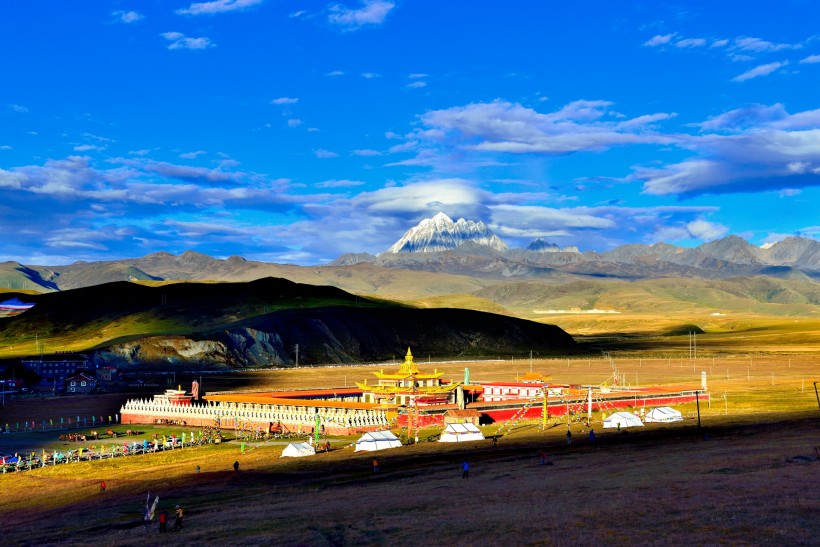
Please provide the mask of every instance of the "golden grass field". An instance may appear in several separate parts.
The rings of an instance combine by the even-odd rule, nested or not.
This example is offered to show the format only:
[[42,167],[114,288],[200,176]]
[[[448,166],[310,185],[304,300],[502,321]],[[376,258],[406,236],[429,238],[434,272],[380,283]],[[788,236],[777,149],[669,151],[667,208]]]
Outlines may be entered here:
[[[819,462],[814,451],[820,443],[820,411],[813,384],[820,380],[818,320],[753,317],[745,320],[718,318],[698,339],[698,359],[689,358],[688,336],[663,334],[688,321],[684,318],[644,317],[608,319],[572,316],[547,319],[609,352],[619,373],[630,385],[700,385],[701,371],[706,371],[711,400],[700,404],[703,429],[697,429],[695,404],[679,406],[688,419],[679,424],[652,424],[620,434],[600,430],[600,414],[592,417],[598,440],[594,447],[586,439],[586,426],[573,422],[574,444],[566,446],[564,421],[553,419],[545,432],[536,421],[519,423],[493,447],[491,440],[456,446],[426,442],[379,453],[382,472],[372,475],[369,455],[353,454],[350,438],[332,439],[332,452],[296,461],[279,459],[283,444],[251,444],[243,455],[237,442],[158,454],[71,464],[0,476],[0,504],[5,544],[151,545],[165,543],[320,545],[430,544],[435,545],[558,544],[594,545],[716,543],[799,545],[816,544],[820,526]],[[612,361],[601,356],[533,361],[500,355],[482,362],[428,363],[422,349],[413,349],[419,368],[445,370],[445,378],[460,380],[468,367],[472,381],[509,379],[531,370],[549,375],[555,383],[600,383],[612,380]],[[371,365],[249,372],[204,377],[204,390],[263,390],[352,385],[377,370],[394,368],[396,362]],[[82,398],[7,405],[2,419],[29,414],[39,420],[85,408],[104,415],[117,411],[123,396],[107,396],[91,402]],[[148,491],[168,510],[180,502],[187,514],[183,531],[163,536],[138,524]],[[553,465],[539,466],[535,454],[540,447],[548,450]],[[460,465],[466,459],[471,465],[471,478],[461,479]],[[484,427],[486,435],[494,435],[498,424]],[[107,481],[108,491],[99,493],[99,480]],[[241,462],[238,476],[230,467],[235,460]]]

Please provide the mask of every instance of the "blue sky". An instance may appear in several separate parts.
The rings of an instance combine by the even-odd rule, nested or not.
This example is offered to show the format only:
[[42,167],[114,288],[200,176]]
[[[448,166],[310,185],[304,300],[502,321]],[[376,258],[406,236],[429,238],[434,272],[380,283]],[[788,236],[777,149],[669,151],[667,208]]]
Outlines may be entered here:
[[411,226],[437,212],[485,222],[512,247],[523,247],[537,237],[586,250],[605,250],[621,244],[665,242],[691,246],[735,233],[758,245],[793,235],[820,238],[820,3],[811,1],[755,2],[617,2],[354,0],[315,2],[272,0],[53,2],[22,0],[4,2],[0,13],[0,201],[0,259],[43,265],[142,256],[151,252],[195,250],[219,257],[238,255],[262,261],[321,264],[346,252],[383,252]]

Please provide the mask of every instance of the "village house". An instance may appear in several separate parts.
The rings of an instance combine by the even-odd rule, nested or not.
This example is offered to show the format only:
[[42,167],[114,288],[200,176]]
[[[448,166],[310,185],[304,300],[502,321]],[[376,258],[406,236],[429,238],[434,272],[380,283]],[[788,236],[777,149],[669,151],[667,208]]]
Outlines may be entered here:
[[65,385],[66,385],[66,393],[75,393],[88,394],[93,392],[96,386],[96,379],[83,373],[79,373],[66,379]]
[[83,354],[71,353],[55,353],[57,354],[40,356],[35,358],[22,359],[21,362],[25,368],[37,374],[40,379],[40,383],[49,386],[54,384],[61,385],[67,380],[69,376],[76,374],[79,371],[90,370],[92,366],[87,356]]

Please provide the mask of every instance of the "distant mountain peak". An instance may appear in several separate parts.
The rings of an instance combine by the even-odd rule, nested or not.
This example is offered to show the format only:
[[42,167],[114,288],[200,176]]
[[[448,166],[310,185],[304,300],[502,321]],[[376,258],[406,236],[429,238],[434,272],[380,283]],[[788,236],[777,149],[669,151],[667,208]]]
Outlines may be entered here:
[[439,212],[434,217],[422,220],[419,224],[409,230],[393,245],[385,253],[411,253],[434,252],[451,250],[466,242],[471,242],[498,251],[507,250],[507,245],[497,236],[481,221],[477,222],[460,218],[455,222],[443,212]]
[[561,248],[556,244],[548,242],[542,238],[537,238],[528,245],[527,250],[535,252],[567,252],[578,253],[579,251],[578,247],[572,246]]

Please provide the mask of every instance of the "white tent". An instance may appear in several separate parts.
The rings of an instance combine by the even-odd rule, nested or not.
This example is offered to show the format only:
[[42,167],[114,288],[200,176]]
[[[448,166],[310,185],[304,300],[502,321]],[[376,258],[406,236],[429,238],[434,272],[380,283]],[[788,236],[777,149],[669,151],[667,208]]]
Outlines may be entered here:
[[439,442],[457,442],[483,440],[485,437],[478,427],[471,423],[452,423],[447,425],[445,429],[442,433]]
[[627,412],[616,412],[604,420],[603,424],[603,428],[625,428],[638,426],[642,426],[644,425],[637,415]]
[[670,407],[658,407],[649,411],[646,415],[644,419],[645,422],[667,422],[682,421],[683,419],[681,412]]
[[401,446],[400,440],[389,430],[384,431],[368,432],[363,435],[355,444],[355,451],[373,451],[399,447]]
[[315,449],[309,442],[302,442],[300,443],[289,443],[283,451],[281,457],[302,457],[315,455]]

